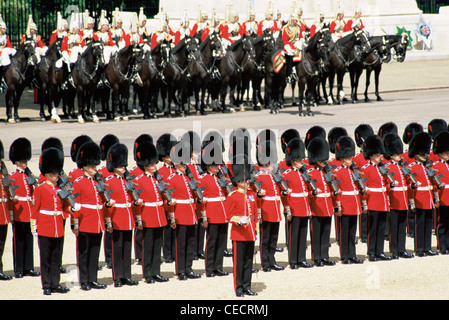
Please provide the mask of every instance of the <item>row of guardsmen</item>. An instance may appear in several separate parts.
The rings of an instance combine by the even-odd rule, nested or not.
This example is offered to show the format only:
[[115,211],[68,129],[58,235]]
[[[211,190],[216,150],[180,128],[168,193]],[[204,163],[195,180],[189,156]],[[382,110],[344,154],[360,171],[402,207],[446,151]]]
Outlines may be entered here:
[[[280,145],[285,158],[278,162],[277,137],[271,129],[262,130],[256,137],[256,163],[251,162],[251,137],[247,129],[234,129],[229,139],[228,162],[223,162],[224,142],[219,131],[211,131],[201,139],[194,131],[187,131],[179,141],[171,134],[162,134],[154,144],[152,135],[142,134],[134,141],[133,154],[136,166],[128,171],[128,149],[114,134],[106,134],[98,145],[89,136],[81,135],[73,140],[69,154],[77,167],[65,175],[63,147],[59,138],[51,137],[43,142],[39,159],[40,177],[35,177],[27,165],[31,157],[31,142],[25,137],[18,138],[10,145],[9,158],[16,168],[10,175],[2,160],[0,235],[0,252],[3,253],[9,222],[13,227],[13,255],[15,277],[41,276],[44,294],[65,293],[70,290],[60,284],[65,221],[69,220],[77,242],[76,250],[81,290],[107,288],[97,280],[100,250],[103,234],[106,260],[110,259],[115,287],[138,285],[131,275],[132,243],[142,266],[142,275],[147,283],[169,281],[159,272],[162,259],[174,258],[178,280],[196,279],[202,277],[192,269],[194,256],[198,254],[198,246],[205,248],[205,268],[207,277],[229,275],[223,268],[229,225],[232,245],[234,290],[237,296],[258,294],[251,290],[255,243],[258,239],[263,272],[284,270],[275,260],[281,220],[285,220],[288,262],[291,269],[330,266],[337,263],[329,257],[331,226],[334,217],[341,262],[345,264],[364,263],[356,254],[356,238],[357,222],[362,241],[367,243],[368,261],[388,260],[415,257],[406,248],[406,232],[414,233],[414,252],[420,257],[437,255],[432,249],[432,228],[436,229],[437,247],[441,254],[447,254],[449,247],[449,165],[449,134],[447,123],[441,119],[429,121],[427,133],[419,123],[408,124],[401,138],[393,121],[383,124],[376,135],[369,124],[361,124],[354,130],[354,140],[343,127],[334,127],[328,133],[320,126],[310,127],[303,141],[295,128],[287,129],[280,137]],[[39,237],[40,273],[34,271],[33,252],[33,234]],[[311,240],[311,264],[306,258],[308,234]],[[385,234],[389,236],[390,256],[384,253]],[[0,263],[0,280],[10,280]],[[1,144],[0,155],[4,159],[4,150]],[[329,162],[329,154],[336,157]],[[356,155],[356,146],[362,151]]]

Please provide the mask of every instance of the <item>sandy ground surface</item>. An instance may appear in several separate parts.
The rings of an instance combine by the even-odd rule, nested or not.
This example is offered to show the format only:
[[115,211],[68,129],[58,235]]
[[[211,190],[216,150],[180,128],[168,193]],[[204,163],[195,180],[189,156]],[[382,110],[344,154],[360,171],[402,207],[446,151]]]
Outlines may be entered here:
[[[446,72],[436,72],[449,67],[447,60],[439,63],[430,63],[418,70],[421,77],[415,75],[416,63],[389,65],[385,67],[383,102],[360,103],[355,105],[348,103],[342,106],[320,106],[314,109],[315,117],[299,118],[295,107],[284,108],[277,116],[269,115],[267,110],[257,113],[251,111],[226,115],[214,113],[204,117],[194,117],[152,120],[148,121],[134,119],[126,123],[103,122],[98,125],[91,123],[84,125],[68,122],[57,125],[35,121],[28,121],[15,125],[0,124],[0,133],[6,153],[11,142],[19,136],[27,136],[33,143],[33,157],[29,167],[38,174],[37,161],[42,141],[49,136],[56,135],[63,141],[65,152],[65,168],[68,172],[74,166],[69,157],[70,142],[80,133],[89,134],[97,143],[106,133],[113,132],[132,150],[132,142],[141,133],[151,133],[156,140],[160,134],[182,128],[188,130],[199,128],[203,131],[210,128],[218,129],[223,133],[238,127],[244,127],[256,130],[269,127],[281,131],[291,127],[297,128],[303,138],[310,126],[318,124],[329,130],[335,126],[344,126],[352,136],[355,127],[361,123],[370,123],[376,132],[379,126],[388,121],[395,121],[401,135],[406,124],[412,121],[418,121],[426,127],[428,122],[437,117],[449,120],[449,89],[421,90],[426,88],[446,87],[449,83]],[[331,236],[330,258],[338,262],[335,266],[329,267],[293,270],[289,268],[285,242],[284,221],[282,221],[278,245],[285,250],[276,254],[277,263],[286,267],[284,271],[259,272],[252,277],[252,288],[259,296],[244,298],[246,302],[264,300],[348,300],[411,300],[448,299],[449,278],[448,274],[449,256],[419,257],[383,262],[368,262],[366,258],[366,244],[358,241],[357,250],[358,257],[366,260],[362,265],[342,265],[339,261],[339,247],[335,241],[334,225]],[[0,283],[0,300],[141,300],[182,300],[193,301],[204,300],[213,301],[228,300],[241,301],[234,296],[232,274],[225,277],[205,278],[204,260],[194,261],[194,270],[202,275],[202,279],[179,281],[174,273],[176,265],[163,263],[161,267],[163,275],[169,277],[169,283],[146,284],[142,279],[142,267],[133,259],[132,272],[133,278],[140,281],[137,287],[114,288],[111,270],[104,267],[104,257],[102,252],[99,260],[103,268],[98,274],[99,281],[108,285],[106,290],[81,291],[77,280],[75,238],[67,225],[64,247],[63,264],[70,272],[61,276],[61,283],[72,289],[67,295],[55,294],[45,298],[42,294],[40,279],[27,277]],[[12,231],[9,227],[7,243],[3,257],[5,274],[12,275]],[[37,242],[35,238],[34,255],[35,267],[39,271],[39,256]],[[225,271],[232,272],[232,258],[224,258]],[[407,238],[407,250],[413,252],[413,238]],[[35,113],[35,106],[25,107],[23,112]],[[403,68],[403,74],[399,77],[392,68]],[[254,257],[256,266],[260,267],[260,255]],[[432,248],[436,248],[436,237],[432,235]],[[410,90],[404,91],[403,82],[407,82]],[[306,254],[310,263],[310,245]],[[388,253],[388,240],[384,249]],[[135,163],[130,159],[130,166]]]

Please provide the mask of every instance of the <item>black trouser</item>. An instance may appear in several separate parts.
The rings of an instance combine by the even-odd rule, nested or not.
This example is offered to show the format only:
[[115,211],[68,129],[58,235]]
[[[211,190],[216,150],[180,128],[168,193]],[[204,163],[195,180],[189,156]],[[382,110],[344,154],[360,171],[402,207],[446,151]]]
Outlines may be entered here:
[[409,209],[407,213],[407,226],[408,232],[410,236],[414,236],[415,228],[415,213],[413,210]]
[[431,243],[433,223],[433,209],[424,209],[416,208],[415,217],[415,252],[421,252],[431,250]]
[[235,292],[251,289],[251,282],[253,261],[255,241],[233,241],[233,263],[234,285]]
[[400,210],[390,209],[389,218],[389,244],[391,253],[398,253],[406,251],[406,230],[407,210]]
[[340,233],[339,237],[340,249],[340,254],[341,260],[352,258],[356,258],[356,241],[357,219],[357,215],[343,215],[339,217],[340,227],[339,226]]
[[204,243],[206,230],[202,225],[198,224],[197,224],[195,228],[196,247],[195,249],[194,256],[199,256],[200,254],[204,254]]
[[4,250],[6,240],[7,236],[8,224],[4,225],[0,225],[0,272],[3,273],[3,265],[2,258]]
[[441,206],[437,209],[438,215],[438,224],[437,231],[436,233],[438,242],[438,246],[440,250],[444,250],[449,249],[449,206]]
[[167,226],[164,227],[163,244],[163,255],[165,259],[171,259],[175,258],[175,231],[171,228],[170,223],[169,221],[167,225]]
[[105,261],[107,265],[112,265],[112,242],[113,244],[112,237],[112,233],[105,231],[104,234],[104,251]]
[[308,222],[309,218],[307,217],[300,217],[292,216],[292,219],[289,223],[288,237],[289,259],[289,264],[296,264],[300,262],[306,262],[307,235]]
[[121,279],[126,278],[131,278],[131,260],[132,240],[133,230],[113,230],[112,237],[112,264],[113,280]]
[[272,266],[276,264],[275,256],[277,243],[278,239],[280,222],[274,222],[262,221],[261,227],[260,248],[261,259],[262,267],[268,267]]
[[142,264],[143,274],[144,278],[150,278],[154,276],[160,275],[161,255],[161,251],[163,239],[164,227],[157,227],[155,228],[143,228],[142,233]]
[[205,263],[205,267],[207,272],[211,272],[215,270],[223,270],[223,264],[224,252],[226,249],[228,224],[226,223],[217,224],[209,223],[207,229],[206,246]]
[[359,237],[361,238],[362,242],[366,242],[368,235],[368,214],[363,213],[359,215]]
[[14,269],[15,272],[22,272],[30,270],[33,270],[34,266],[33,257],[33,236],[31,232],[31,227],[29,222],[23,222],[15,221],[13,225],[13,247]]
[[40,263],[40,268],[42,287],[44,289],[53,289],[59,286],[60,280],[60,270],[59,266],[61,259],[63,241],[63,237],[55,238],[48,237],[42,236],[37,237],[39,241]]
[[100,250],[102,237],[102,233],[94,233],[80,232],[77,238],[78,244],[78,258],[79,278],[80,284],[93,282],[97,282],[98,263],[99,259]]
[[135,228],[134,231],[134,249],[135,259],[140,260],[142,259],[142,238],[143,238],[142,234],[142,230]]
[[312,216],[311,224],[310,227],[311,231],[312,249],[312,258],[314,261],[322,259],[329,259],[330,236],[331,230],[332,217],[324,217]]
[[176,225],[175,233],[176,253],[176,273],[179,274],[184,273],[188,273],[192,272],[193,257],[196,246],[195,237],[195,225]]
[[387,217],[387,211],[378,211],[368,210],[368,239],[367,241],[368,255],[373,256],[379,255],[384,253],[384,237],[385,225]]

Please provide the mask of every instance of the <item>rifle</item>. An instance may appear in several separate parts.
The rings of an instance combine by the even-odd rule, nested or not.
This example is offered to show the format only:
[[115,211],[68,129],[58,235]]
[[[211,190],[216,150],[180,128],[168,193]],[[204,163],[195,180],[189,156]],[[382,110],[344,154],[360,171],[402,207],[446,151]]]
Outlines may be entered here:
[[157,186],[156,184],[158,190],[161,195],[164,195],[168,203],[172,203],[173,202],[173,198],[171,194],[176,190],[172,189],[168,189],[166,185],[170,185],[164,181],[162,176],[157,170],[154,175],[157,181],[158,181]]
[[324,168],[324,177],[326,182],[331,184],[332,188],[335,194],[336,193],[340,191],[338,185],[340,183],[342,182],[339,180],[335,180],[334,177],[331,166],[327,163],[326,164]]
[[14,179],[11,179],[5,164],[2,160],[1,163],[1,172],[3,176],[2,181],[3,187],[5,188],[9,198],[12,199],[14,199],[16,195],[15,190],[16,189],[20,187],[11,183],[14,182]]
[[103,178],[100,174],[99,172],[96,172],[94,176],[95,181],[97,181],[96,187],[97,191],[102,197],[103,201],[106,203],[110,203],[111,200],[110,193],[113,193],[113,190],[110,190],[106,189],[106,185]]
[[257,180],[255,176],[255,169],[253,165],[251,164],[250,176],[249,185],[252,187],[253,191],[259,194],[262,189],[260,186],[264,183],[262,182]]
[[289,190],[288,185],[289,181],[283,180],[283,176],[282,176],[278,166],[275,166],[273,169],[272,176],[275,181],[275,182],[281,189],[281,191],[286,192]]
[[360,172],[359,172],[357,167],[356,167],[355,163],[352,163],[350,167],[351,171],[352,169],[352,173],[351,175],[354,181],[354,182],[358,183],[359,186],[361,191],[364,192],[365,192],[367,187],[366,186],[365,181],[367,181],[370,179],[366,178],[362,178]]
[[37,180],[29,168],[27,168],[29,167],[25,168],[25,174],[27,175],[26,180],[27,183],[30,187],[33,186],[35,187],[39,185],[38,184]]
[[131,176],[128,170],[126,169],[125,168],[124,179],[127,181],[124,183],[126,191],[130,194],[134,202],[135,201],[136,201],[140,199],[140,198],[139,194],[143,192],[143,190],[134,188],[139,185],[132,180],[136,177],[135,176]]
[[198,183],[194,178],[193,174],[188,166],[186,166],[186,173],[189,179],[189,181],[188,183],[191,190],[191,191],[195,193],[197,197],[199,202],[203,202],[204,201],[204,197],[202,192],[205,190],[205,187],[200,187],[199,188]]
[[303,179],[312,189],[312,191],[316,193],[318,189],[316,185],[315,186],[316,180],[312,180],[310,175],[308,174],[307,169],[305,166],[303,166],[299,169],[301,173],[301,175]]
[[411,173],[411,172],[407,166],[408,164],[402,160],[401,159],[398,163],[401,167],[401,172],[405,175],[403,176],[409,177],[413,184],[416,186],[418,185],[418,182],[415,177],[416,175],[416,173]]
[[58,193],[59,198],[62,200],[68,200],[72,208],[74,208],[76,204],[75,198],[79,196],[80,195],[79,193],[73,194],[72,193],[73,190],[72,185],[68,180],[67,175],[62,171],[60,174],[58,179],[57,184],[60,189]]
[[395,181],[393,177],[394,173],[390,173],[383,162],[379,162],[378,167],[379,171],[381,174],[382,175],[388,179],[390,183],[394,183]]
[[[217,174],[218,178],[219,178],[218,181],[219,186],[223,189],[227,197],[228,194],[232,192],[232,186],[229,184],[225,174],[220,170],[219,170]],[[227,168],[226,171],[227,173]]]
[[442,175],[437,175],[438,170],[435,170],[432,166],[432,164],[427,158],[424,164],[426,168],[426,172],[429,178],[433,179],[437,185],[438,189],[441,189],[444,184],[441,180],[440,178],[444,176]]

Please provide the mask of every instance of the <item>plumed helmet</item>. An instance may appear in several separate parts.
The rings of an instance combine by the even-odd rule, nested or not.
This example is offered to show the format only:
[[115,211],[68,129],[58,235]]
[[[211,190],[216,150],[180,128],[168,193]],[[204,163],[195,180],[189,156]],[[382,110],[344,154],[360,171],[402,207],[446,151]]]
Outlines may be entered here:
[[59,173],[63,170],[64,160],[64,156],[62,151],[57,148],[51,147],[44,150],[39,160],[39,168],[42,175],[50,173]]
[[101,139],[100,144],[99,146],[101,151],[100,156],[102,157],[100,157],[102,161],[106,160],[106,156],[108,151],[111,146],[115,144],[120,142],[118,137],[113,134],[107,134]]
[[140,169],[144,171],[144,167],[152,163],[156,164],[159,162],[159,158],[156,147],[152,142],[148,141],[144,141],[137,146],[135,155],[136,159],[135,160],[137,165]]
[[112,145],[107,154],[106,161],[107,170],[112,173],[112,171],[113,173],[115,168],[122,167],[127,167],[128,165],[128,149],[125,144],[119,143]]
[[431,147],[432,143],[432,138],[430,134],[426,132],[422,132],[416,133],[411,140],[409,144],[409,147],[408,154],[410,158],[414,158],[416,154],[429,154],[430,152]]
[[325,138],[321,137],[316,137],[311,140],[310,141],[307,147],[309,163],[313,164],[319,161],[327,161],[329,158],[329,145]]
[[404,144],[409,144],[409,143],[412,138],[416,133],[424,131],[423,127],[421,124],[414,122],[410,123],[405,127],[403,134],[402,139],[402,140]]
[[4,158],[4,147],[2,142],[0,139],[0,160],[3,160]]
[[277,140],[276,135],[274,131],[270,129],[262,129],[258,134],[256,138],[256,147],[265,141],[270,140],[268,141],[273,141],[275,144]]
[[397,154],[402,154],[403,152],[403,143],[401,139],[397,134],[393,133],[389,133],[382,138],[384,146],[384,157],[388,160],[390,160],[391,156]]
[[14,165],[16,161],[29,161],[31,158],[31,143],[28,139],[24,137],[21,137],[15,140],[14,140],[10,147],[9,154],[9,158]]
[[341,136],[347,136],[348,134],[346,129],[342,127],[333,127],[328,133],[328,140],[330,152],[335,154],[335,144],[337,141]]
[[338,160],[349,157],[354,157],[355,155],[355,144],[354,140],[350,137],[346,135],[347,136],[342,136],[336,141],[335,146],[335,158]]
[[76,162],[78,168],[82,168],[89,165],[93,165],[98,166],[101,162],[101,158],[102,152],[99,146],[95,142],[91,141],[84,143],[79,149]]
[[298,138],[294,138],[289,141],[285,148],[285,159],[287,166],[291,166],[293,161],[297,160],[301,160],[305,159],[305,146],[302,140]]
[[233,130],[230,136],[229,140],[229,159],[232,159],[235,154],[242,153],[246,154],[249,158],[249,156],[251,152],[251,138],[249,133],[246,129],[242,128],[241,128]]
[[377,154],[384,154],[384,149],[382,139],[377,135],[373,134],[373,135],[367,137],[363,143],[363,154],[365,159],[368,160],[372,155]]

